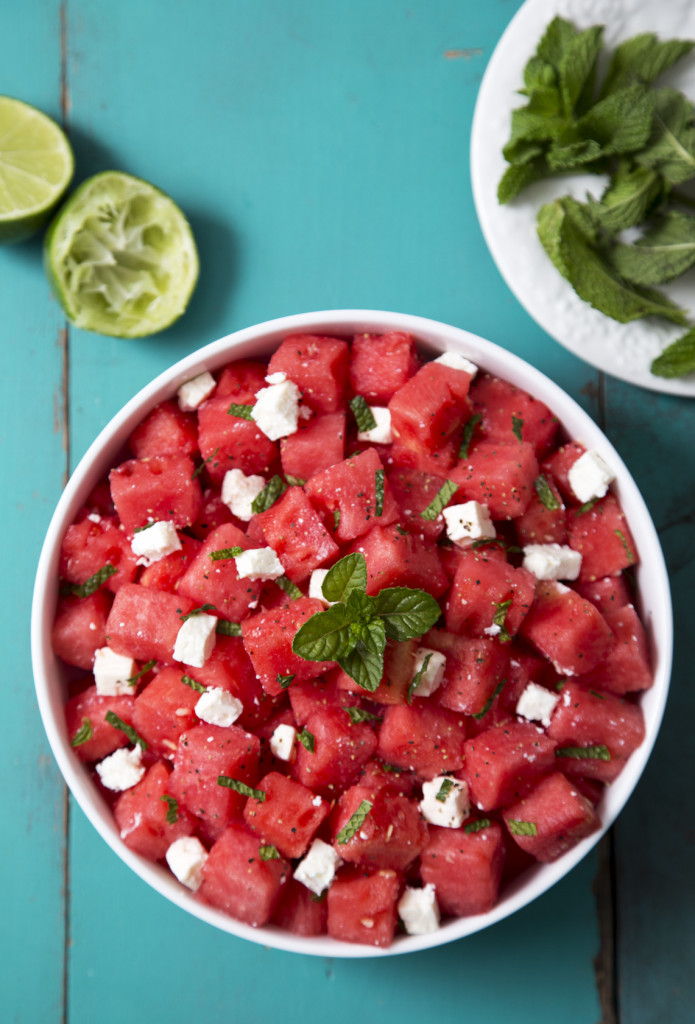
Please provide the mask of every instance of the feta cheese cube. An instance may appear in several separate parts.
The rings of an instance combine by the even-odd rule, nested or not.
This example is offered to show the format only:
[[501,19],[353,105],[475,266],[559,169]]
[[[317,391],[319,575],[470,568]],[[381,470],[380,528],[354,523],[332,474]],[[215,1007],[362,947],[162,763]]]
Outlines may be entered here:
[[119,792],[129,789],[136,785],[145,773],[145,766],[141,764],[142,754],[141,746],[137,745],[133,748],[119,748],[96,765],[96,770],[103,785],[112,791]]
[[234,557],[239,578],[247,578],[251,580],[273,580],[284,575],[284,569],[276,553],[272,548],[249,549]]
[[460,546],[468,546],[469,541],[479,539],[492,539],[496,537],[496,529],[491,519],[488,507],[474,500],[447,507],[443,510],[448,537],[452,542]]
[[271,440],[277,440],[295,433],[298,427],[300,392],[296,384],[288,380],[274,383],[256,393],[256,402],[251,411],[251,415],[260,430]]
[[148,566],[181,549],[181,542],[174,524],[168,521],[156,521],[134,533],[131,543],[131,548],[134,554],[139,557],[139,563]]
[[320,600],[327,608],[336,602],[327,601],[323,593],[322,586],[329,569],[316,569],[312,571],[309,583],[309,597]]
[[446,663],[446,656],[438,651],[424,647],[419,647],[415,653],[413,678],[418,674],[427,659],[427,663],[414,692],[415,697],[427,697],[436,691],[443,681]]
[[332,882],[336,872],[343,862],[332,846],[319,839],[314,839],[307,853],[295,870],[293,877],[319,896]]
[[385,407],[373,406],[368,406],[376,422],[375,426],[365,431],[359,431],[357,437],[358,441],[370,442],[377,444],[391,444],[393,439],[391,429],[391,415],[389,409]]
[[215,390],[216,384],[214,377],[207,371],[205,371],[181,385],[177,391],[178,403],[181,410],[185,412],[195,411]]
[[202,667],[210,656],[215,646],[216,636],[217,617],[204,613],[198,613],[191,616],[184,621],[177,634],[173,654],[173,660],[195,667]]
[[253,502],[266,485],[265,477],[258,475],[245,475],[242,470],[236,468],[227,471],[223,479],[221,491],[221,499],[236,517],[245,522],[249,522],[254,515],[252,507]]
[[453,369],[459,370],[468,374],[473,378],[478,370],[478,366],[456,352],[448,351],[435,358],[434,362],[439,363]]
[[170,869],[177,879],[185,886],[195,892],[200,886],[202,882],[202,870],[208,857],[207,851],[198,838],[191,836],[185,836],[174,841],[167,850],[165,856]]
[[96,650],[93,670],[97,693],[101,696],[108,696],[133,695],[134,690],[128,683],[128,679],[134,676],[137,671],[136,662],[128,656],[117,654],[107,646]]
[[194,709],[198,718],[207,723],[223,727],[231,726],[243,712],[243,703],[229,692],[220,687],[209,687],[201,696],[197,702]]
[[470,800],[467,782],[447,776],[437,776],[433,780],[422,782],[423,798],[420,802],[419,806],[425,820],[434,825],[451,828],[459,828],[470,814]]
[[582,558],[581,553],[567,546],[552,543],[548,544],[533,544],[525,546],[523,550],[523,567],[532,573],[538,580],[577,580],[580,571]]
[[538,721],[545,727],[549,726],[552,713],[560,698],[559,694],[555,694],[536,683],[530,682],[519,697],[516,707],[516,713],[522,717],[532,721]]
[[280,760],[288,762],[292,759],[296,745],[297,730],[292,726],[286,723],[280,723],[275,729],[268,744],[273,755]]
[[440,914],[435,892],[435,888],[431,883],[421,888],[406,887],[397,905],[398,914],[404,925],[407,934],[414,935],[428,934],[434,932],[439,928],[440,920]]
[[287,374],[283,371],[277,371],[270,374],[265,377],[265,381],[271,385],[283,383],[288,379]]
[[578,500],[583,503],[603,497],[607,492],[609,485],[615,478],[615,474],[596,450],[587,450],[572,465],[568,473],[568,480],[574,494]]

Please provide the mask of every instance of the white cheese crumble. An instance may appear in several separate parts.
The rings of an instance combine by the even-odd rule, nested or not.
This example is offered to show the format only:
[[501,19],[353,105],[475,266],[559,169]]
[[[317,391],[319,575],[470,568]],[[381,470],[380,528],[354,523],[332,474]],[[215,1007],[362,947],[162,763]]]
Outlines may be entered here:
[[435,888],[431,883],[421,888],[406,887],[397,905],[398,914],[404,925],[407,934],[414,935],[428,934],[434,932],[439,928],[440,920],[440,914],[435,892]]
[[421,669],[427,659],[427,665],[422,674],[414,692],[415,697],[428,697],[436,691],[443,681],[446,664],[446,656],[440,652],[426,647],[419,647],[416,652],[414,662],[413,679]]
[[328,607],[335,603],[327,600],[323,594],[322,585],[329,570],[320,568],[312,571],[309,583],[309,591],[308,596],[322,602],[324,606]]
[[220,687],[209,687],[200,697],[195,706],[194,710],[198,718],[207,723],[223,727],[231,726],[243,712],[243,703],[228,691]]
[[391,444],[393,439],[391,428],[391,415],[388,407],[368,406],[375,420],[375,426],[367,430],[358,432],[357,441],[368,442],[376,444]]
[[192,836],[185,836],[174,841],[167,850],[165,856],[170,869],[177,879],[185,886],[195,892],[200,886],[202,882],[202,870],[208,857],[208,853],[200,840]]
[[117,654],[107,646],[96,649],[93,670],[97,693],[101,696],[109,696],[132,695],[134,691],[127,681],[135,675],[137,671],[136,662],[128,656]]
[[555,694],[536,683],[530,682],[521,694],[517,702],[516,709],[517,714],[531,721],[538,721],[545,727],[549,726],[552,713],[560,698],[559,694]]
[[582,558],[581,553],[568,546],[552,543],[547,544],[533,544],[525,546],[523,550],[523,567],[532,573],[538,580],[556,580],[561,579],[576,580],[580,573]]
[[221,500],[237,518],[245,522],[249,522],[254,514],[252,507],[253,502],[266,485],[265,477],[258,475],[245,475],[242,470],[236,468],[227,471],[223,479],[221,491]]
[[274,385],[283,383],[288,380],[287,374],[283,371],[277,371],[270,374],[265,377],[266,384]]
[[609,485],[615,478],[615,474],[597,451],[592,449],[585,452],[573,463],[568,472],[568,481],[577,499],[582,503],[601,498],[607,493]]
[[492,539],[496,537],[496,529],[491,519],[488,507],[473,500],[463,503],[443,508],[443,513],[449,538],[454,544],[466,546],[469,541],[479,539]]
[[181,549],[182,545],[175,526],[171,521],[156,521],[136,532],[131,540],[131,548],[133,552],[139,559],[139,563],[148,566]]
[[271,547],[245,550],[235,557],[237,573],[240,579],[245,578],[252,580],[273,580],[283,575],[285,570],[276,553]]
[[137,745],[133,748],[119,748],[96,765],[96,770],[103,785],[112,791],[119,792],[129,789],[136,785],[144,775],[146,768],[141,764],[142,754],[141,746]]
[[195,377],[183,383],[177,391],[178,403],[181,410],[185,412],[193,412],[212,394],[216,386],[215,378],[207,371],[205,371]]
[[[451,828],[459,828],[470,814],[470,800],[467,782],[447,776],[437,776],[433,780],[422,782],[423,798],[420,802],[419,806],[425,820],[434,825]],[[437,799],[443,787],[449,787],[443,799]]]
[[286,723],[280,723],[276,727],[269,741],[269,746],[273,755],[280,760],[288,762],[292,759],[296,745],[297,730],[292,726]]
[[336,872],[343,862],[332,846],[319,839],[314,839],[307,853],[295,870],[293,877],[319,896],[332,882]]
[[191,616],[184,621],[177,634],[173,654],[173,660],[195,667],[202,667],[210,656],[215,646],[216,636],[217,617],[204,613],[198,613]]
[[256,393],[256,402],[251,411],[251,415],[260,430],[271,440],[277,440],[295,433],[298,427],[300,391],[296,384],[286,379],[280,382],[270,384]]
[[478,366],[461,355],[452,351],[448,351],[437,357],[433,361],[453,369],[459,370],[468,374],[473,378],[478,370]]

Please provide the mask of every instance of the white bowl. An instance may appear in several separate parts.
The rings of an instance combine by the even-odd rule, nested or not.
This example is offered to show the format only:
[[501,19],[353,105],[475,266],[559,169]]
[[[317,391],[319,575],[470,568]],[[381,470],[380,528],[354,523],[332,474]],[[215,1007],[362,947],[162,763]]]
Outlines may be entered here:
[[[548,890],[586,856],[617,817],[638,782],[653,747],[660,726],[670,680],[673,638],[671,601],[667,573],[656,530],[641,495],[619,455],[592,419],[559,387],[533,367],[507,351],[464,330],[424,318],[382,311],[341,310],[300,314],[270,321],[233,333],[189,355],[158,376],[125,405],[93,442],[74,472],[56,508],[45,539],[36,576],[32,612],[32,656],[38,704],[53,752],[71,792],[93,825],[120,858],[159,893],[198,918],[236,936],[283,950],[333,957],[387,956],[425,949],[472,934],[512,914]],[[600,806],[603,827],[552,864],[538,865],[513,881],[489,913],[447,920],[435,934],[398,937],[388,949],[349,944],[326,937],[302,938],[272,926],[256,929],[198,901],[162,866],[149,862],[129,849],[121,842],[112,814],[86,769],[71,749],[64,722],[66,690],[63,666],[51,650],[51,627],[56,607],[59,553],[63,536],[90,492],[116,462],[131,431],[156,404],[173,395],[180,384],[204,370],[216,371],[232,359],[268,356],[287,334],[302,332],[346,336],[359,332],[381,333],[393,329],[411,333],[423,349],[435,355],[445,350],[458,351],[481,367],[521,387],[548,405],[560,420],[568,436],[598,450],[618,475],[614,488],[626,514],[641,560],[636,572],[640,610],[652,650],[654,685],[640,697],[646,725],[646,737],[605,795]]]

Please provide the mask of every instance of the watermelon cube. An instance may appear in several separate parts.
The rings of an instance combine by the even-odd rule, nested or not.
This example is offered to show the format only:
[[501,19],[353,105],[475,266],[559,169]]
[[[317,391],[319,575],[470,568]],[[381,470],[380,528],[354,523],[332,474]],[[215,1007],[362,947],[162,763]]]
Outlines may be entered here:
[[244,533],[230,522],[220,526],[210,532],[198,553],[177,583],[177,593],[184,595],[194,601],[198,607],[210,603],[214,608],[214,614],[229,621],[237,622],[248,614],[250,606],[256,607],[262,587],[262,582],[239,577],[234,556],[223,554],[234,548],[248,549],[254,546]]
[[114,805],[114,814],[121,838],[126,846],[152,861],[163,859],[169,846],[177,839],[194,833],[195,822],[191,815],[177,805],[169,787],[170,777],[169,771],[162,761],[158,761],[149,768],[141,780],[134,786],[121,794]]
[[327,901],[328,909],[327,931],[331,937],[341,941],[367,944],[385,948],[392,944],[397,921],[397,903],[403,884],[401,875],[390,869],[382,869],[373,873],[359,868],[342,868],[328,891]]
[[501,826],[496,822],[491,822],[477,831],[467,831],[465,826],[455,829],[429,825],[429,841],[422,853],[420,873],[423,883],[434,885],[440,910],[446,915],[463,916],[486,913],[494,906],[498,895],[505,854]]
[[308,421],[301,421],[297,431],[280,441],[282,471],[285,476],[305,481],[315,474],[343,460],[345,456],[346,417],[344,410],[316,416]]
[[435,697],[443,707],[470,715],[480,715],[504,679],[508,668],[509,656],[506,645],[502,645],[499,641],[487,638],[468,640],[442,629],[432,629],[423,638],[423,645],[445,654],[446,660],[443,682]]
[[293,934],[310,937],[325,934],[327,927],[327,902],[319,899],[302,883],[290,877],[283,887],[278,904],[272,917],[273,923]]
[[[399,515],[398,506],[391,492],[381,460],[373,448],[368,448],[359,454],[344,460],[314,475],[305,486],[305,491],[312,503],[332,529],[335,540],[342,544],[353,540],[368,532],[374,525],[385,526],[396,521]],[[383,490],[380,503],[377,503],[377,489],[380,480]]]
[[113,502],[122,525],[128,534],[154,521],[170,521],[179,529],[190,526],[198,517],[202,504],[202,493],[192,460],[188,455],[171,454],[153,456],[149,458],[127,460],[111,471],[109,478]]
[[343,400],[347,384],[349,351],[347,342],[338,338],[303,334],[286,337],[273,354],[268,365],[268,373],[284,372],[302,391],[303,401],[318,414],[334,412],[339,408]]
[[313,598],[298,598],[285,607],[277,607],[259,613],[243,621],[241,625],[244,646],[252,662],[256,673],[265,691],[273,697],[282,693],[287,677],[292,676],[292,682],[311,679],[333,667],[335,662],[316,662],[306,660],[292,651],[293,640],[300,627],[313,615],[324,610],[323,602]]
[[137,697],[132,714],[133,725],[140,736],[144,738],[158,755],[170,758],[177,748],[179,736],[188,729],[199,724],[194,709],[201,694],[183,682],[184,673],[181,668],[164,666],[156,673],[151,681]]
[[194,601],[185,596],[172,594],[133,583],[121,587],[115,598],[106,623],[109,646],[117,653],[129,655],[137,660],[146,661],[153,659],[171,664],[177,636],[183,622],[183,618],[195,608]]
[[267,843],[274,844],[283,856],[293,859],[303,855],[317,830],[329,813],[330,804],[305,786],[277,772],[270,772],[261,779],[255,788],[265,793],[265,799],[261,801],[253,797],[248,799],[243,813],[247,826]]
[[175,400],[166,400],[156,406],[132,432],[128,441],[128,445],[136,459],[143,459],[160,455],[177,454],[196,455],[198,451],[197,418],[193,413],[183,412]]
[[505,641],[517,633],[534,599],[535,591],[535,577],[523,567],[516,568],[496,557],[488,557],[469,549],[460,554],[446,612],[447,627],[450,632],[472,636],[498,636]]
[[581,553],[582,559],[579,579],[583,582],[592,582],[602,577],[616,575],[638,562],[638,554],[624,514],[616,497],[609,493],[585,511],[575,510],[568,514],[568,534],[570,546]]
[[107,645],[107,624],[112,602],[112,595],[102,587],[91,595],[83,598],[71,595],[59,597],[55,617],[52,625],[51,638],[52,648],[56,655],[68,664],[90,671],[93,667],[96,650]]
[[339,553],[339,548],[330,535],[301,487],[292,485],[269,509],[255,516],[255,527],[260,529],[265,541],[277,554],[289,579],[298,584],[308,578],[314,569],[327,562],[335,560]]
[[115,593],[124,582],[133,582],[138,570],[137,559],[132,550],[130,541],[124,530],[120,529],[116,517],[101,517],[97,519],[86,517],[68,527],[61,548],[59,570],[61,578],[73,584],[81,585],[107,565],[112,566],[117,571],[105,580],[104,586]]
[[481,810],[487,811],[503,806],[527,791],[539,778],[555,770],[555,741],[534,725],[523,722],[508,722],[487,729],[465,743],[465,764],[463,774],[468,784],[472,802]]
[[513,519],[526,511],[535,492],[532,484],[539,473],[538,462],[532,445],[525,441],[485,439],[471,446],[468,456],[450,470],[447,476],[459,486],[453,501],[463,503],[471,499],[488,506],[492,520]]
[[198,437],[201,456],[205,461],[205,471],[210,480],[220,485],[227,471],[237,467],[247,475],[269,475],[278,462],[278,447],[256,425],[254,421],[229,411],[232,404],[253,405],[256,398],[238,395],[230,397],[217,394],[202,404],[198,411]]
[[606,621],[594,605],[563,584],[555,581],[538,581],[536,589],[535,599],[521,626],[521,634],[548,658],[560,675],[577,675],[590,671],[603,661],[614,644],[613,635]]
[[515,841],[521,848],[541,862],[551,862],[578,843],[582,839],[600,829],[600,819],[592,803],[559,771],[543,779],[523,798],[503,810],[503,817],[507,828]]
[[475,412],[482,415],[482,427],[486,436],[512,441],[516,438],[532,444],[538,458],[542,458],[552,447],[560,423],[544,403],[534,398],[521,388],[488,373],[479,373],[470,388],[470,396]]
[[290,877],[290,865],[284,858],[264,859],[260,856],[261,841],[241,823],[233,823],[226,828],[213,845],[202,870],[203,880],[197,896],[204,902],[220,909],[236,919],[255,927],[262,926],[270,920],[279,901],[283,887]]
[[395,392],[388,405],[391,415],[392,435],[407,447],[423,448],[430,452],[438,450],[470,417],[470,409],[467,397],[471,376],[467,373],[436,362],[427,362],[401,387]]
[[[367,867],[391,868],[397,871],[405,871],[418,857],[428,841],[427,826],[419,811],[417,803],[404,794],[396,792],[384,785],[375,789],[365,786],[362,779],[359,784],[348,788],[340,798],[332,821],[332,840],[334,848],[343,861]],[[365,802],[372,805],[360,826],[350,838],[341,834],[359,808],[364,806]]]
[[85,726],[91,730],[90,738],[73,746],[76,755],[84,762],[92,762],[99,761],[119,748],[128,744],[128,738],[124,732],[113,727],[105,718],[107,712],[111,711],[118,715],[126,724],[133,725],[134,698],[130,696],[102,696],[98,694],[94,684],[67,700],[65,709],[66,733],[71,742],[76,739]]
[[333,797],[349,786],[357,782],[363,765],[373,757],[377,747],[377,737],[369,722],[353,723],[347,712],[341,708],[331,707],[313,712],[302,729],[308,744],[298,743],[296,758],[292,768],[293,777],[313,791],[326,797]]
[[398,525],[381,526],[376,525],[352,544],[348,553],[361,552],[365,557],[367,564],[367,593],[373,595],[385,588],[397,586],[426,589],[436,598],[441,596],[448,587],[448,580],[436,548],[424,540],[422,536],[402,530]]
[[394,394],[418,370],[419,364],[413,337],[404,332],[391,331],[380,335],[366,333],[355,335],[352,344],[350,367],[350,383],[354,394],[363,396],[371,405],[386,405]]
[[442,773],[458,771],[463,766],[466,737],[466,723],[464,715],[423,701],[419,701],[412,705],[395,705],[387,707],[379,734],[378,753],[383,760],[399,768],[416,771],[422,778],[430,779]]

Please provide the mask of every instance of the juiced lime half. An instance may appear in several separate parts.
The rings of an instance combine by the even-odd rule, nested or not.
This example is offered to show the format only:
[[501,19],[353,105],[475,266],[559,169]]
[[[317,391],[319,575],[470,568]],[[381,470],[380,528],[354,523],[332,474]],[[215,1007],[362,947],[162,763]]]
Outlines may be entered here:
[[140,337],[163,330],[176,320],[185,310],[196,283],[199,265],[194,237],[186,218],[172,199],[148,182],[117,171],[106,171],[89,178],[69,198],[56,215],[47,232],[44,247],[45,266],[51,283],[70,320],[81,328],[116,337]]
[[71,147],[63,131],[54,121],[37,109],[19,100],[0,95],[0,242],[16,241],[29,236],[38,230],[67,188],[74,172],[74,160]]

